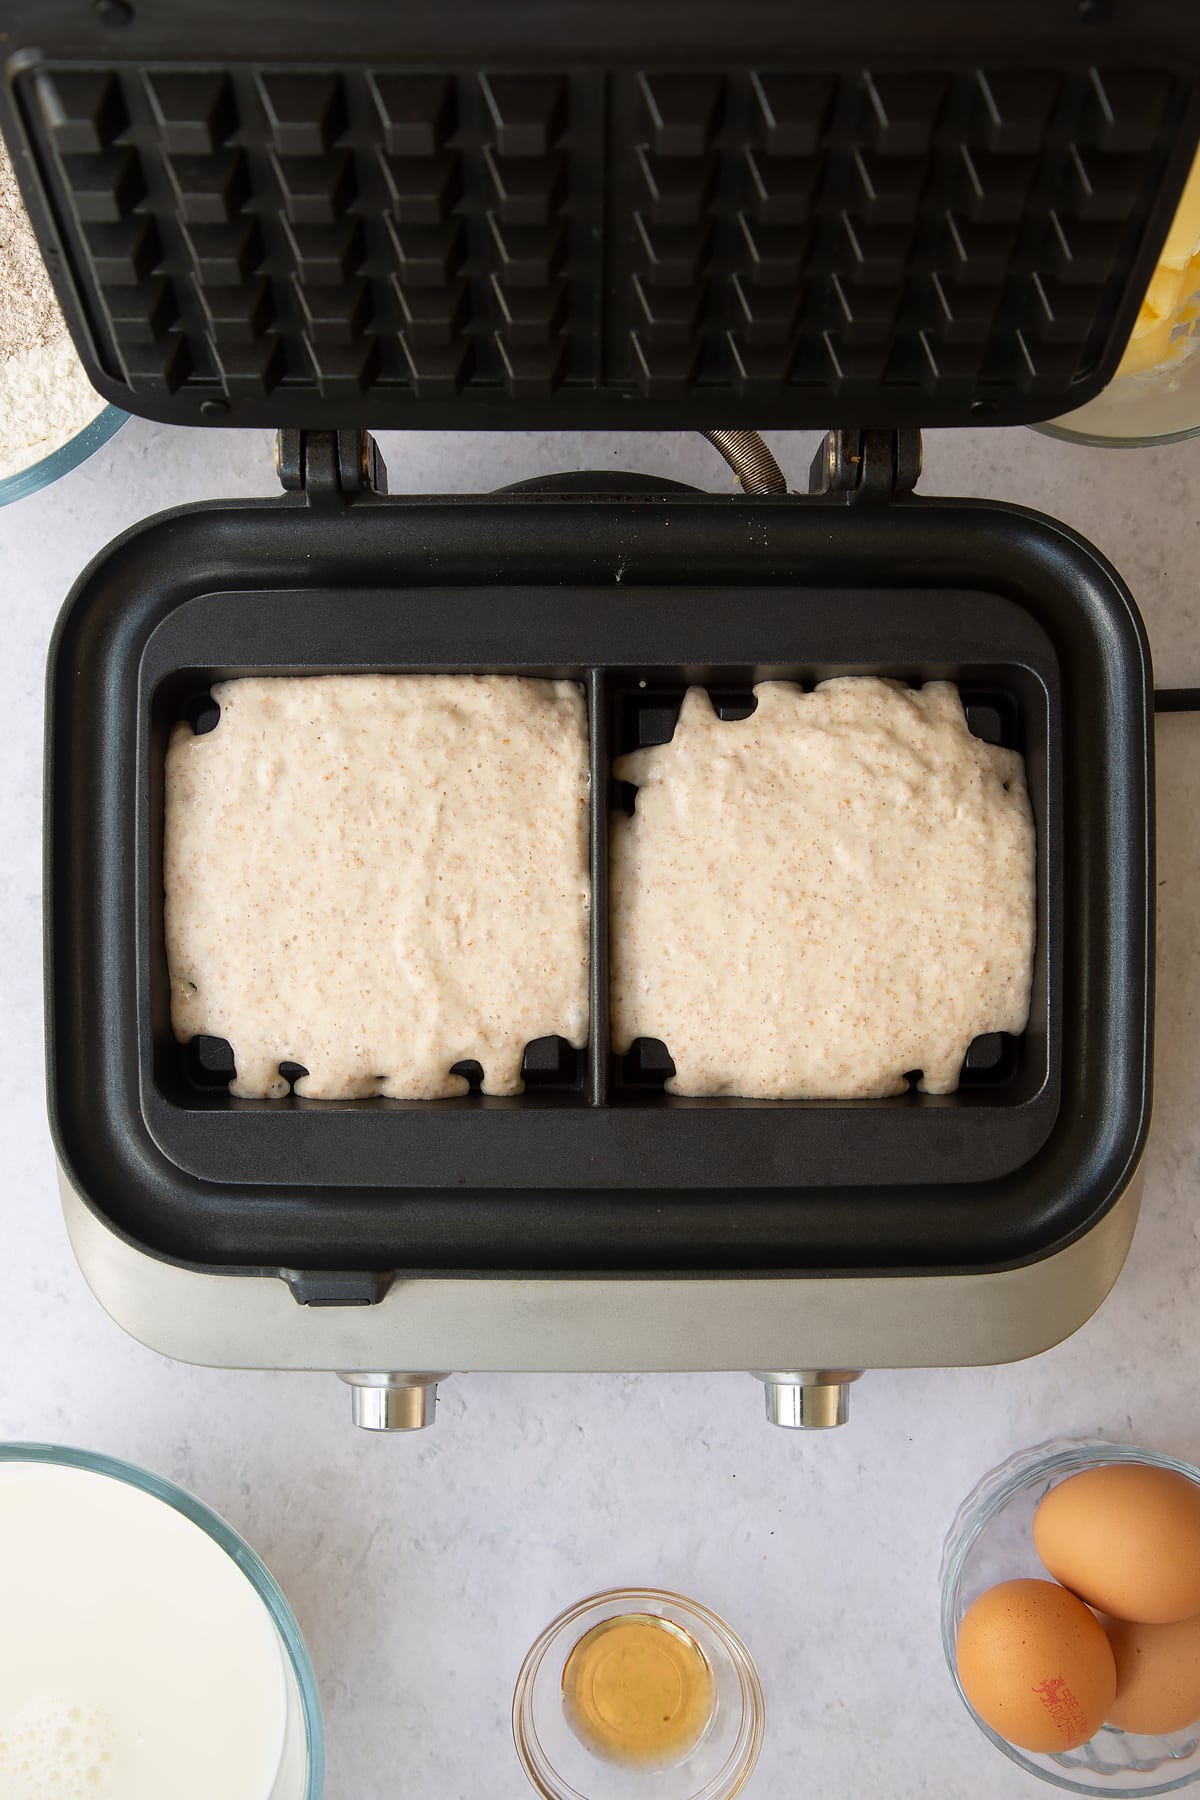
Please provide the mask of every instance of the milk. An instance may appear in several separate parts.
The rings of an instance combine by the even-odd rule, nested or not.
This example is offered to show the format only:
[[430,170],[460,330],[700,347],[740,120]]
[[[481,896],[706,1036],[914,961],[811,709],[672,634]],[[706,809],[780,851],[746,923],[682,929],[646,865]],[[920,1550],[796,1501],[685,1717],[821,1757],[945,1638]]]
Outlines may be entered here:
[[289,1672],[274,1621],[248,1579],[226,1552],[183,1514],[138,1488],[98,1472],[47,1463],[0,1462],[0,1800],[275,1800],[304,1790],[277,1786],[284,1749]]

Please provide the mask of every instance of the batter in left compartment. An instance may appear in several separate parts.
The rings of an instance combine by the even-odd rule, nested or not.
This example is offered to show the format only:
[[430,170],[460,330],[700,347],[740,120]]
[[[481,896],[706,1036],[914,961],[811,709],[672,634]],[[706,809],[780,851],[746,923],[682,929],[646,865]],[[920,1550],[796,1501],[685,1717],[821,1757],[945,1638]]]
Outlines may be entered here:
[[236,1064],[234,1096],[278,1099],[292,1090],[280,1064],[302,1065],[294,1092],[312,1099],[437,1099],[464,1093],[469,1083],[452,1065],[477,1060],[484,1094],[519,1094],[524,1047],[537,1038],[559,1036],[581,1049],[588,1033],[588,761],[584,695],[576,683],[510,676],[356,675],[242,678],[213,685],[221,718],[211,733],[176,724],[167,751],[164,856],[165,928],[174,1032],[182,1042],[202,1033],[229,1041]]

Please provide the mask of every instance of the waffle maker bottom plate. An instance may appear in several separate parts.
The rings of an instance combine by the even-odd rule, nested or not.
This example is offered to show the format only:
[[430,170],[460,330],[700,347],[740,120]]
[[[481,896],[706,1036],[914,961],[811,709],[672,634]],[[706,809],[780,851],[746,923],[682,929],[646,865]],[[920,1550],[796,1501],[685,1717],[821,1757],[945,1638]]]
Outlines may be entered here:
[[[486,1348],[487,1289],[561,1292],[583,1340],[584,1292],[636,1294],[653,1318],[653,1289],[667,1281],[694,1319],[685,1352],[676,1329],[647,1360],[608,1302],[584,1366],[729,1366],[712,1313],[713,1285],[753,1318],[767,1287],[789,1297],[774,1324],[745,1338],[740,1362],[794,1361],[817,1290],[885,1293],[900,1280],[949,1291],[1009,1271],[1006,1336],[1013,1353],[1071,1328],[1080,1300],[1066,1281],[1051,1320],[1011,1303],[1014,1281],[1091,1239],[1131,1183],[1148,1119],[1151,862],[1150,661],[1136,609],[1113,570],[1064,526],[1011,507],[913,498],[723,497],[630,484],[615,494],[577,476],[573,490],[421,501],[360,490],[176,510],[127,533],[85,572],[59,622],[50,667],[47,814],[52,1118],[68,1188],[129,1254],[166,1272],[203,1269],[247,1296],[268,1284],[294,1311],[359,1303],[382,1320],[385,1297],[428,1285],[444,1325],[463,1291],[473,1366],[571,1366],[571,1352],[544,1329]],[[344,1104],[236,1101],[170,1029],[161,912],[162,752],[175,719],[201,716],[212,681],[251,671],[294,673],[368,668],[523,673],[577,678],[587,691],[593,789],[593,1041],[586,1055],[550,1051],[518,1099]],[[812,681],[843,672],[958,681],[976,729],[1025,754],[1038,836],[1038,944],[1030,1029],[966,1075],[957,1095],[846,1104],[680,1100],[666,1094],[651,1051],[617,1059],[607,1045],[606,845],[612,809],[626,803],[609,773],[615,753],[669,734],[684,688],[697,681],[734,712],[762,677]],[[926,1320],[924,1355],[909,1330],[873,1361],[976,1360],[970,1329],[946,1358]],[[209,1360],[247,1360],[236,1333],[198,1347],[194,1306],[167,1325]],[[1090,1312],[1119,1268],[1119,1222],[1104,1233],[1103,1275],[1089,1275]]]

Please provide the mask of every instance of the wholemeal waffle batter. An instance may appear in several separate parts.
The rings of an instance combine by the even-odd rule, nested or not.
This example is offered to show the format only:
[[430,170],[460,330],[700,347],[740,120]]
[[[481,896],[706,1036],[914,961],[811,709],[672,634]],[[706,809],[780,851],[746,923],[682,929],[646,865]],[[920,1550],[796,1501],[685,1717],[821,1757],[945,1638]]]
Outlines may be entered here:
[[938,681],[917,689],[871,676],[825,681],[809,694],[788,681],[759,684],[756,711],[744,721],[722,722],[702,688],[688,690],[671,742],[619,758],[615,774],[639,787],[634,813],[613,822],[611,1031],[618,1054],[640,1037],[665,1042],[677,1070],[667,1089],[677,1094],[786,1098],[878,1098],[904,1091],[906,1074],[920,1069],[924,1092],[953,1091],[970,1041],[985,1032],[1021,1032],[1027,1023],[1035,926],[1035,838],[1021,755],[972,737],[954,684]]
[[446,1098],[468,1090],[453,1063],[478,1060],[485,1094],[517,1094],[526,1043],[555,1034],[582,1048],[588,1032],[588,787],[585,712],[581,688],[572,683],[512,677],[350,675],[236,679],[213,687],[222,716],[210,734],[180,723],[171,736],[166,763],[165,928],[175,1034],[183,1041],[201,1033],[228,1040],[236,1062],[235,1096],[278,1098],[290,1090],[279,1063],[296,1062],[309,1071],[294,1087],[303,1098]]
[[70,338],[31,223],[23,206],[6,146],[0,140],[0,480],[8,479],[61,447],[104,409],[104,401],[92,388]]

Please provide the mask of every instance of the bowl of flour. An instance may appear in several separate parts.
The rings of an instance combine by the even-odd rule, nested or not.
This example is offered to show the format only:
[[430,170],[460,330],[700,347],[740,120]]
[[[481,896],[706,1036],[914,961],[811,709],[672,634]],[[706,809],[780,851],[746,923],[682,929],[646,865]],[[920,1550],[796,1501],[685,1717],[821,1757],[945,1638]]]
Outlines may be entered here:
[[8,153],[0,140],[0,506],[38,490],[80,464],[118,430],[129,415],[104,401],[90,384],[72,342],[19,192]]

